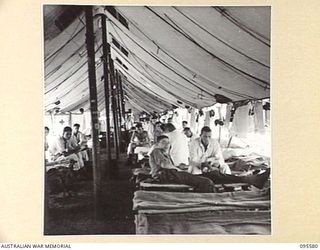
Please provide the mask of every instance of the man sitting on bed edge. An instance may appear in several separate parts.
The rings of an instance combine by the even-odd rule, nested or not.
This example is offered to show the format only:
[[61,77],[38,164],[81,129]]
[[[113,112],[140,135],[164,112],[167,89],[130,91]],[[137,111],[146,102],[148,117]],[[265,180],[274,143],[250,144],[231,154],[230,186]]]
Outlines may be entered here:
[[[151,174],[154,179],[161,183],[166,184],[182,184],[189,185],[195,188],[195,191],[202,192],[215,192],[214,184],[241,183],[247,183],[255,186],[259,188],[263,188],[264,184],[268,179],[270,174],[269,170],[261,174],[249,176],[235,176],[230,174],[226,174],[222,173],[217,169],[205,163],[209,171],[205,173],[193,175],[181,169],[180,166],[176,166],[175,167],[169,154],[170,144],[169,139],[166,135],[162,135],[157,138],[157,142],[156,146],[153,150],[150,155],[149,161],[151,169]],[[185,166],[182,167],[185,169]]]

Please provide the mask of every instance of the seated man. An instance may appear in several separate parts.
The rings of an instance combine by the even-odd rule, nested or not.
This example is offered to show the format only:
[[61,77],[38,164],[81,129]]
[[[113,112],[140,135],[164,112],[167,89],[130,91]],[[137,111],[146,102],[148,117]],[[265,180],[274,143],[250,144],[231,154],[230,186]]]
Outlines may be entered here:
[[70,140],[70,139],[72,135],[72,131],[71,127],[64,127],[62,136],[58,136],[54,142],[49,146],[49,151],[51,155],[51,161],[70,160],[77,161],[74,165],[74,170],[78,170],[84,166],[83,160],[81,154],[79,154],[79,149],[77,148],[72,147]]
[[269,171],[259,175],[245,176],[238,176],[228,175],[222,174],[217,171],[210,172],[200,175],[193,175],[187,172],[181,170],[178,166],[174,166],[173,162],[169,154],[170,145],[169,138],[164,135],[158,137],[157,141],[157,145],[151,153],[150,155],[149,162],[151,169],[150,173],[153,178],[161,183],[183,184],[188,185],[194,187],[196,191],[203,192],[215,192],[214,183],[218,184],[239,183],[247,183],[255,186],[262,189],[264,184],[269,177]]
[[210,170],[214,169],[218,169],[221,173],[226,174],[231,174],[231,171],[228,165],[225,163],[220,146],[217,140],[211,138],[211,130],[208,126],[204,126],[201,131],[200,137],[193,140],[190,144],[190,162],[191,168],[190,170],[192,174],[201,174]]
[[79,131],[80,125],[76,123],[76,124],[73,125],[73,136],[76,140],[76,143],[82,147],[85,147],[86,146],[86,142],[85,135],[81,132]]
[[203,192],[213,192],[214,188],[214,184],[210,179],[198,176],[193,175],[187,172],[185,172],[174,166],[173,162],[169,154],[170,144],[168,136],[162,135],[157,138],[156,146],[151,153],[149,158],[149,162],[151,169],[150,173],[153,178],[161,183],[168,184],[172,183],[175,184],[185,184],[194,187],[196,191]]
[[133,132],[130,142],[128,146],[128,154],[129,156],[134,153],[134,149],[137,147],[149,147],[150,145],[150,140],[148,134],[148,132],[144,130],[142,124],[140,123],[139,122],[136,126],[136,131]]
[[73,127],[73,133],[70,139],[70,143],[72,148],[78,150],[79,150],[79,157],[81,154],[82,159],[86,161],[90,160],[87,152],[85,149],[87,148],[87,143],[85,137],[83,133],[79,131],[80,125],[76,123]]

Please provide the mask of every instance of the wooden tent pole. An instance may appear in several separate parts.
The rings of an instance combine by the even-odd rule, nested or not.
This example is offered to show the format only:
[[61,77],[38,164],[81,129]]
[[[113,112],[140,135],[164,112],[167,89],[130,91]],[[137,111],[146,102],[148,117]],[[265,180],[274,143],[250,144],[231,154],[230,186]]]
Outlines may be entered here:
[[117,108],[116,93],[116,89],[115,76],[113,60],[111,58],[110,61],[110,67],[111,79],[111,83],[112,89],[111,87],[112,101],[112,110],[113,114],[114,130],[114,137],[116,153],[116,160],[120,159],[119,158],[119,144],[118,125]]
[[122,122],[122,111],[120,90],[120,75],[118,70],[116,70],[116,93],[117,99],[118,113],[119,121],[118,125],[119,139],[119,151],[122,152],[123,152],[124,147],[122,145],[122,128],[121,130]]
[[95,52],[94,41],[95,39],[94,34],[94,30],[93,15],[92,6],[86,6],[85,9],[86,31],[86,41],[88,69],[89,87],[90,101],[91,119],[92,137],[93,145],[92,149],[93,161],[93,176],[94,198],[94,211],[95,219],[99,219],[101,215],[101,171],[99,158],[100,152],[99,137],[99,132],[98,107],[97,98],[96,77],[95,66]]
[[[219,140],[218,141],[220,145],[221,141],[221,134],[222,130],[221,132],[222,129],[220,124],[219,126]],[[219,116],[220,122],[222,118],[221,111],[221,107],[218,108],[219,112]]]
[[121,138],[121,130],[122,120],[121,103],[120,90],[119,85],[120,87],[119,77],[119,73],[116,69],[116,91],[117,99],[117,103],[119,118],[119,128],[120,126],[119,134],[120,136],[119,137]]
[[122,80],[121,74],[119,72],[119,87],[120,91],[121,107],[122,115],[125,120],[125,104],[123,91]]
[[111,156],[111,140],[110,119],[110,72],[108,71],[108,67],[110,55],[110,46],[107,42],[107,23],[106,17],[105,15],[101,15],[102,29],[102,36],[103,62],[104,84],[105,103],[106,117],[106,126],[107,134],[106,138],[107,154],[107,158],[106,175],[107,179],[109,179],[111,174],[110,172]]

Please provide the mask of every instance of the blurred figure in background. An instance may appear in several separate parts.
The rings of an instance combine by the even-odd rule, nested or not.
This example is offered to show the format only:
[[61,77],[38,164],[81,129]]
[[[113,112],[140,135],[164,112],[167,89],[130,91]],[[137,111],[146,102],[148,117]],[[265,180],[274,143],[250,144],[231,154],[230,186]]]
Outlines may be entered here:
[[185,127],[183,130],[184,135],[186,135],[186,138],[187,136],[189,142],[197,137],[195,137],[195,136],[189,127]]
[[73,135],[78,145],[79,144],[81,146],[85,146],[86,142],[86,139],[84,134],[80,131],[79,132],[80,125],[76,123],[76,124],[73,125]]
[[174,125],[170,123],[168,123],[164,125],[164,134],[168,136],[171,147],[169,153],[172,159],[174,166],[180,166],[181,164],[185,165],[189,165],[189,150],[187,137],[183,134],[181,132],[177,131]]
[[150,145],[150,140],[148,134],[148,132],[144,130],[142,125],[141,123],[137,123],[136,127],[136,131],[133,132],[131,137],[130,142],[128,146],[128,151],[127,151],[129,158],[134,154],[134,149],[137,147],[149,147]]
[[89,161],[89,157],[87,151],[85,150],[87,147],[87,142],[83,133],[79,131],[80,125],[78,124],[74,124],[73,129],[73,133],[70,139],[70,144],[72,148],[79,150],[78,155],[79,153],[79,157],[80,157],[85,161]]
[[159,121],[155,123],[153,138],[154,138],[154,143],[158,142],[157,141],[157,137],[163,134],[163,131],[161,127],[162,123]]
[[182,129],[186,128],[188,126],[188,122],[186,121],[182,121]]

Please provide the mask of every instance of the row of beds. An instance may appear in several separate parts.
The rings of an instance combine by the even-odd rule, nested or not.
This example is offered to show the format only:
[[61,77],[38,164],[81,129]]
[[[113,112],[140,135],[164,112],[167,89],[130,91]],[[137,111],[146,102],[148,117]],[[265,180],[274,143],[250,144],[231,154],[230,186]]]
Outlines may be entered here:
[[[202,193],[194,192],[192,186],[176,184],[163,184],[157,183],[147,177],[150,171],[146,157],[142,160],[138,166],[132,169],[132,179],[135,184],[135,190],[133,200],[133,210],[135,214],[135,218],[136,234],[163,234],[228,235],[271,235],[270,185],[270,180],[266,183],[265,187],[261,190],[244,183],[216,185],[217,193]],[[255,154],[234,156],[226,160],[233,174],[239,175],[243,175],[261,172],[270,167],[270,162],[268,158]]]

